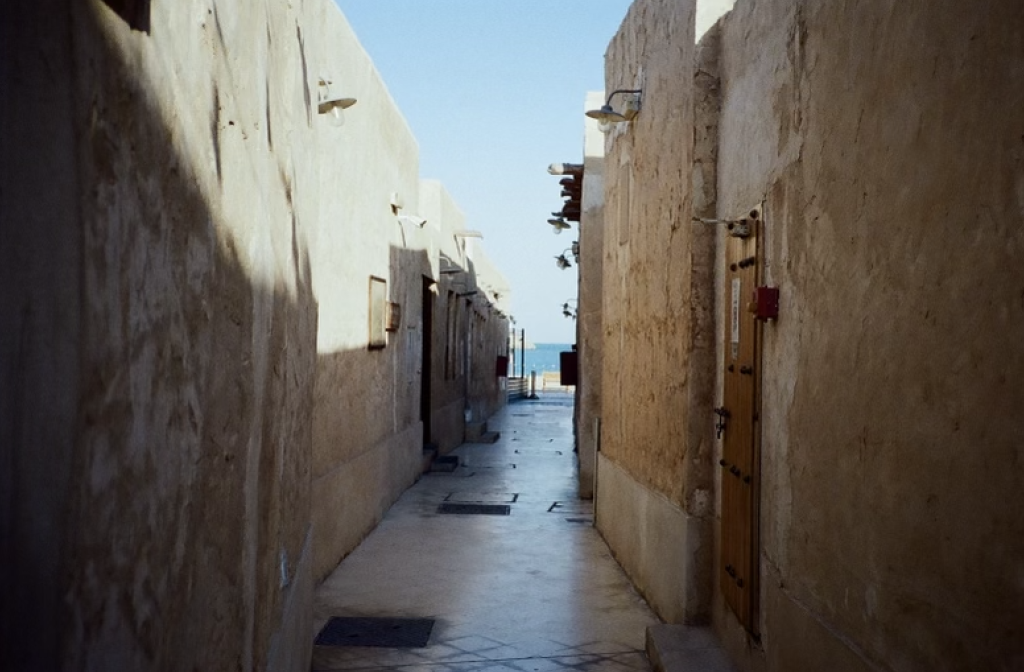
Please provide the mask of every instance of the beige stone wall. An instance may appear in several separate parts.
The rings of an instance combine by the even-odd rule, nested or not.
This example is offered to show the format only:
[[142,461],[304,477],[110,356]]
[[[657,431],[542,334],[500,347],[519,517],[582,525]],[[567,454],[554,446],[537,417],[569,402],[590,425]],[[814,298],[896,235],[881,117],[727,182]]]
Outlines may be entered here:
[[[607,134],[604,165],[603,352],[601,407],[601,455],[597,477],[597,524],[623,566],[662,616],[671,621],[701,622],[707,619],[710,597],[709,572],[713,540],[708,522],[712,512],[711,423],[714,351],[712,302],[714,233],[691,222],[695,205],[691,186],[697,178],[694,127],[699,102],[694,93],[694,4],[641,0],[634,4],[606,53],[606,90],[643,88],[643,109],[632,123],[617,125]],[[681,524],[676,534],[692,553],[687,563],[674,562],[674,550],[659,537],[661,527],[646,525],[647,518]],[[648,504],[638,508],[629,493],[639,488]],[[632,511],[636,517],[602,515],[602,511]],[[702,191],[701,208],[708,202]]]
[[[345,112],[346,122],[340,129],[323,124],[319,139],[324,161],[319,177],[320,194],[319,217],[311,235],[312,276],[318,302],[317,369],[313,419],[314,579],[321,580],[376,524],[393,501],[416,479],[421,467],[421,443],[414,428],[419,422],[420,301],[423,275],[431,275],[427,234],[414,224],[404,222],[398,215],[419,213],[418,149],[414,137],[354,34],[334,7],[325,2],[317,19],[325,35],[331,35],[329,52],[312,65],[339,93],[359,98],[358,104]],[[403,320],[399,330],[387,334],[386,348],[370,349],[370,277],[384,280],[386,299],[401,306]]]
[[[1024,215],[1024,123],[1018,111],[1024,98],[1024,10],[1010,1],[973,7],[917,2],[875,6],[779,0],[740,3],[725,20],[716,67],[717,30],[707,34],[696,56],[681,58],[675,97],[696,103],[656,108],[659,68],[688,43],[692,9],[650,1],[635,3],[607,53],[608,88],[644,86],[644,110],[633,125],[609,134],[606,158],[603,431],[597,494],[598,525],[631,576],[664,616],[664,597],[680,589],[668,567],[653,577],[649,556],[670,557],[651,542],[651,525],[688,537],[691,523],[670,510],[690,505],[688,484],[703,483],[710,441],[694,411],[706,403],[699,392],[718,367],[706,338],[714,330],[700,307],[717,305],[716,328],[725,323],[720,291],[711,291],[708,257],[693,252],[716,247],[688,228],[682,248],[673,247],[683,229],[666,231],[679,202],[682,216],[733,218],[764,199],[767,227],[766,282],[782,289],[782,317],[766,327],[763,371],[760,642],[749,639],[717,596],[712,605],[717,630],[745,670],[1012,670],[1024,664],[1019,568],[1024,511],[1016,494],[1016,465],[1024,427],[1014,413],[1024,361],[1015,340],[1024,327],[1024,275],[1018,273]],[[653,354],[681,365],[678,380],[652,365]],[[652,277],[676,278],[685,267],[685,280],[658,287]],[[679,287],[692,302],[689,310],[667,287]],[[720,75],[722,109],[716,120],[716,78]],[[680,451],[671,453],[658,437],[674,437]],[[676,175],[693,167],[692,181]]]
[[204,669],[284,667],[305,661],[310,619],[293,595],[310,592],[309,480],[311,385],[314,374],[316,307],[304,234],[317,215],[315,166],[309,161],[315,120],[304,103],[303,55],[317,61],[313,19],[274,5],[259,13],[196,1],[186,7],[152,6],[151,34],[132,30],[103,3],[75,4],[73,34],[77,144],[62,150],[79,165],[79,220],[67,224],[82,231],[79,425],[72,470],[63,588],[68,597],[63,666],[85,669]]
[[[340,92],[350,91],[361,101],[347,112],[343,128],[327,127],[319,139],[325,159],[320,174],[319,220],[311,235],[312,274],[319,310],[317,344],[318,358],[313,424],[314,578],[320,581],[359,543],[422,470],[424,438],[447,452],[463,441],[466,408],[476,406],[481,417],[493,413],[504,400],[493,375],[471,389],[474,372],[472,350],[484,347],[481,335],[489,329],[503,329],[504,320],[486,308],[496,298],[483,284],[502,285],[501,273],[486,263],[482,249],[477,254],[486,267],[478,269],[472,258],[473,241],[454,235],[466,228],[464,214],[438,181],[419,179],[417,143],[371,62],[334,6],[326,5],[319,20],[333,50],[321,67]],[[401,307],[401,322],[382,349],[369,349],[369,284],[371,276],[386,281],[387,299]],[[432,363],[430,437],[424,437],[420,404],[424,339],[431,339]],[[425,333],[423,319],[423,281],[434,281],[433,333]],[[440,274],[441,256],[465,270],[459,274]],[[454,322],[448,323],[449,303],[457,307]],[[452,351],[452,361],[446,361],[446,347]]]
[[[457,331],[459,323],[465,323],[465,304],[457,297],[475,289],[470,275],[463,273],[438,273],[431,276],[438,281],[434,289],[431,382],[431,424],[429,441],[437,446],[441,453],[447,453],[462,443],[465,432],[465,378],[461,373],[465,367],[464,343],[449,339],[449,328],[453,323]],[[455,202],[438,181],[424,180],[421,188],[422,214],[437,237],[437,255],[444,258],[446,267],[467,270],[469,265],[464,250],[452,235],[454,231],[465,229],[465,217]]]
[[[1012,670],[1024,665],[1021,559],[1024,555],[1024,513],[1017,468],[1024,429],[1018,414],[1024,358],[1016,336],[1024,331],[1024,276],[1018,271],[1024,242],[1024,70],[1024,10],[1018,2],[988,2],[983,6],[922,2],[876,5],[779,1],[768,3],[740,2],[725,24],[718,213],[726,217],[766,197],[769,282],[782,288],[782,317],[766,330],[763,417],[762,567],[764,579],[763,639],[769,670],[817,669],[827,659],[831,669]],[[847,649],[850,655],[834,656],[829,649]]]
[[606,53],[606,90],[643,88],[643,110],[632,124],[618,124],[607,136],[605,166],[604,341],[602,451],[640,481],[682,506],[686,498],[687,434],[691,419],[688,383],[693,361],[693,321],[690,314],[693,228],[691,224],[690,165],[693,153],[693,88],[679,85],[692,79],[693,40],[668,39],[692,29],[693,6],[654,0],[635,2]]
[[[483,251],[486,241],[455,235],[467,229],[465,216],[443,186],[435,180],[423,180],[421,184],[421,215],[428,220],[425,226],[433,271],[428,274],[435,280],[432,341],[431,424],[429,442],[437,446],[441,453],[448,453],[464,441],[468,410],[470,422],[482,423],[505,403],[505,394],[495,373],[495,359],[498,353],[505,354],[508,324],[506,317],[510,291],[506,280]],[[439,264],[460,270],[454,273],[441,273]]]
[[636,587],[659,616],[669,623],[703,623],[707,622],[711,589],[708,578],[713,522],[710,517],[693,516],[655,491],[642,485],[622,468],[599,452],[597,459],[598,488],[595,503],[596,524],[618,561],[627,572]]
[[[577,342],[579,383],[577,387],[577,447],[579,463],[579,496],[588,500],[594,497],[598,443],[600,431],[603,347],[602,298],[604,246],[604,138],[597,121],[586,117],[584,144],[584,173],[581,200],[581,219],[579,227],[580,261],[578,265]],[[585,110],[598,109],[605,101],[604,91],[587,93]]]
[[[331,2],[245,6],[237,2],[110,3],[146,8],[141,15],[118,15],[104,2],[49,2],[9,3],[2,8],[0,221],[2,225],[0,303],[5,317],[0,334],[0,532],[3,536],[0,665],[3,669],[301,669],[310,663],[312,586],[376,521],[421,468],[422,429],[419,423],[420,305],[424,277],[437,277],[439,251],[459,244],[451,235],[401,219],[390,207],[395,193],[411,215],[420,207],[416,143],[342,16]],[[402,306],[404,320],[383,351],[367,351],[369,275],[388,280],[388,299]],[[360,100],[339,129],[317,113],[318,78]]]
[[501,380],[496,373],[497,356],[508,354],[508,339],[509,323],[505,316],[508,309],[510,288],[504,277],[485,253],[485,240],[481,238],[469,238],[467,242],[466,254],[470,262],[477,293],[469,297],[472,323],[466,336],[469,361],[467,365],[467,406],[470,412],[469,421],[476,423],[484,422],[507,402],[507,396]]

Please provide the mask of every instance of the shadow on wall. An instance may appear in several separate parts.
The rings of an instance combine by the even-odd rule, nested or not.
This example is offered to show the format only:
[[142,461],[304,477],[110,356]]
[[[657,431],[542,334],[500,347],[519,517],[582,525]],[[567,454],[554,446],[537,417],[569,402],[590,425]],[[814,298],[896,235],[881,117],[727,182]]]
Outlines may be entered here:
[[[77,171],[78,193],[52,193],[53,180],[3,174],[3,225],[15,243],[3,256],[17,255],[11,303],[18,305],[14,340],[4,339],[3,397],[0,424],[5,444],[14,448],[0,515],[4,537],[0,667],[7,669],[259,669],[308,666],[308,643],[311,636],[309,546],[312,383],[316,364],[316,308],[300,218],[285,200],[292,189],[278,169],[265,171],[282,203],[268,218],[278,238],[290,235],[292,288],[266,285],[248,276],[226,225],[198,188],[201,157],[178,154],[175,130],[168,127],[138,74],[106,40],[90,9],[73,10],[76,76],[62,82],[92,103],[67,109],[78,135],[48,134],[55,117],[24,106],[19,124],[0,131],[12,153],[39,152],[56,175]],[[70,301],[55,291],[42,297],[30,287],[54,235],[78,241],[79,290]],[[81,311],[73,353],[53,380],[44,368],[46,312]],[[36,232],[16,217],[42,193],[56,200],[77,200],[77,213]],[[4,88],[37,100],[35,87],[53,87],[41,58],[16,80],[5,73]],[[39,447],[33,440],[45,423],[67,421],[78,418],[67,444]],[[46,25],[46,11],[67,14],[62,6],[25,12],[16,18]],[[48,145],[31,147],[17,134],[27,129],[26,139],[46,137]],[[4,47],[5,56],[25,46],[31,34]],[[49,34],[48,41],[68,50],[67,37]]]
[[[445,452],[464,442],[468,410],[487,416],[499,408],[496,399],[503,394],[494,371],[494,354],[485,360],[481,354],[505,346],[505,321],[492,316],[482,292],[476,289],[475,271],[470,263],[465,273],[442,275],[437,282],[432,281],[430,259],[425,250],[389,247],[389,268],[372,276],[386,282],[379,284],[369,275],[376,270],[369,266],[365,277],[356,276],[355,286],[340,288],[338,297],[321,296],[321,300],[350,301],[352,319],[363,322],[343,325],[350,337],[362,333],[363,347],[318,354],[313,439],[314,580],[323,580],[382,519],[387,510],[422,472],[427,444]],[[373,347],[375,329],[385,328],[382,346]],[[381,294],[375,298],[369,287],[380,287]]]
[[[353,286],[341,288],[333,300],[350,300],[353,318],[363,321],[353,329],[364,334],[363,347],[318,354],[313,417],[314,581],[322,580],[371,531],[402,492],[413,483],[422,469],[422,445],[420,423],[420,360],[422,331],[418,315],[423,275],[431,272],[425,251],[390,248],[390,268],[374,274],[387,282],[376,306],[369,290],[370,274]],[[372,327],[366,314],[372,315],[387,342],[383,347],[370,348]],[[383,330],[389,319],[395,322],[393,329]]]
[[[366,432],[331,449],[355,452],[388,440],[409,448],[407,461],[381,451],[380,480],[368,482],[371,498],[345,493],[346,508],[374,507],[355,521],[368,529],[413,478],[420,459],[418,366],[423,338],[418,308],[429,267],[425,252],[393,248],[389,255],[391,297],[407,309],[391,344],[382,351],[355,350],[317,355],[317,313],[305,237],[316,209],[293,194],[315,195],[318,187],[293,176],[289,152],[302,151],[309,116],[294,114],[292,143],[272,146],[270,134],[289,125],[267,112],[259,131],[242,138],[231,108],[237,91],[213,86],[210,100],[197,96],[193,112],[210,111],[201,131],[168,119],[124,44],[112,43],[97,7],[44,0],[30,5],[8,2],[2,11],[2,146],[24,165],[0,172],[0,206],[4,236],[0,291],[6,319],[0,343],[0,534],[0,595],[0,669],[300,669],[308,667],[312,635],[314,414],[319,395],[331,402],[340,435],[365,421]],[[133,28],[142,29],[124,9],[147,3],[110,3]],[[268,51],[301,48],[286,40],[268,41]],[[336,377],[338,388],[316,388],[317,377]],[[252,211],[225,215],[235,204],[251,202]],[[262,250],[273,268],[253,268]],[[435,352],[443,332],[435,318]],[[372,395],[352,394],[363,383]],[[130,39],[119,24],[116,39]]]

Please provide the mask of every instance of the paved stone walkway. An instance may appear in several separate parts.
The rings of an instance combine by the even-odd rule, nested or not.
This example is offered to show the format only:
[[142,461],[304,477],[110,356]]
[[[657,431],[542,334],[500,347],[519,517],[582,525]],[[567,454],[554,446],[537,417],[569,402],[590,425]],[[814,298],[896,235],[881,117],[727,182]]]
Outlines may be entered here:
[[[317,630],[332,616],[348,616],[435,619],[435,624],[426,648],[314,647],[314,670],[400,670],[404,672],[542,672],[563,670],[620,671],[651,670],[643,650],[646,626],[660,622],[634,590],[592,525],[592,505],[575,499],[575,469],[572,442],[570,394],[546,393],[540,400],[514,402],[489,421],[489,429],[502,432],[496,444],[465,444],[455,451],[462,463],[453,473],[428,473],[395,504],[377,529],[317,589],[315,613]],[[438,507],[443,503],[508,504],[510,515],[438,514]]]

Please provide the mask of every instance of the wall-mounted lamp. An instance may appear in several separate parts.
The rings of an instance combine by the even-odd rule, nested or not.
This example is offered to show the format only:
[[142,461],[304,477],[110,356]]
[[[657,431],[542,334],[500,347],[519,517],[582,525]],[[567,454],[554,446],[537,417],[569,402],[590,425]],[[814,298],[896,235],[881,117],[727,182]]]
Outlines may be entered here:
[[318,112],[321,114],[330,114],[329,123],[333,126],[340,126],[344,124],[343,110],[353,106],[357,101],[355,98],[338,96],[333,94],[330,89],[331,82],[321,78],[318,81]]
[[761,217],[763,204],[762,205],[751,209],[746,216],[734,219],[716,219],[693,217],[692,221],[705,224],[711,224],[715,225],[722,224],[726,225],[729,236],[739,238],[746,238],[750,236],[753,228],[757,226]]
[[551,163],[548,168],[548,173],[552,175],[565,175],[582,176],[584,169],[584,164],[564,163]]
[[571,225],[567,222],[561,217],[556,218],[547,220],[549,224],[553,226],[553,232],[556,234],[560,234],[564,230],[571,228]]
[[[605,104],[598,110],[588,110],[585,115],[606,124],[632,121],[640,110],[642,89],[630,90],[620,89],[614,91],[609,95]],[[613,97],[623,93],[626,97],[622,112],[616,112],[610,103]]]
[[571,252],[571,248],[567,248],[560,254],[555,257],[557,265],[559,269],[564,270],[570,268],[572,265],[564,253]]
[[571,299],[563,303],[562,307],[563,311],[563,316],[569,318],[576,319],[578,310],[578,303],[575,299]]
[[414,215],[399,215],[397,218],[400,223],[403,224],[413,225],[422,228],[427,223],[427,219]]
[[572,253],[577,264],[579,264],[579,255],[580,249],[578,241],[573,241],[570,249]]

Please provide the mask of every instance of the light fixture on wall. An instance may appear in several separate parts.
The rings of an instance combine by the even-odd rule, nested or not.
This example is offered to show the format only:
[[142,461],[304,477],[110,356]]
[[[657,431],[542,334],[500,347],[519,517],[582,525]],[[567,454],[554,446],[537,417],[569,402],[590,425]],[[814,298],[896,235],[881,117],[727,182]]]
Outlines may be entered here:
[[578,310],[578,302],[573,299],[569,299],[562,305],[563,312],[563,316],[569,318],[576,319]]
[[553,232],[556,234],[560,234],[564,230],[571,228],[571,225],[565,221],[563,217],[559,216],[559,217],[547,220],[549,224],[553,226]]
[[333,126],[341,126],[344,122],[343,110],[353,106],[357,101],[355,98],[338,96],[333,94],[330,89],[331,83],[323,78],[318,79],[318,113],[329,115],[329,123]]
[[559,269],[564,270],[572,267],[572,263],[567,259],[565,252],[571,252],[572,248],[567,248],[560,254],[555,257],[557,265]]
[[565,175],[582,176],[584,169],[584,164],[566,163],[551,163],[547,169],[549,174],[554,175]]
[[[598,120],[604,124],[608,124],[632,121],[641,109],[641,89],[630,90],[620,89],[614,91],[609,95],[605,104],[599,110],[590,110],[585,113],[588,117]],[[611,105],[612,98],[620,94],[626,96],[622,112],[617,112]]]
[[414,215],[398,215],[397,220],[402,224],[412,225],[421,228],[423,228],[428,221],[424,218]]

